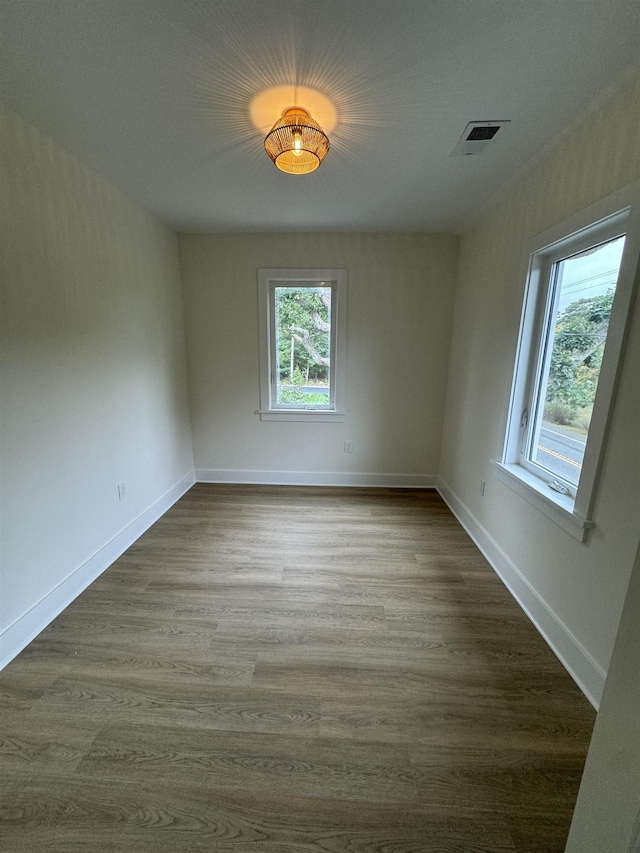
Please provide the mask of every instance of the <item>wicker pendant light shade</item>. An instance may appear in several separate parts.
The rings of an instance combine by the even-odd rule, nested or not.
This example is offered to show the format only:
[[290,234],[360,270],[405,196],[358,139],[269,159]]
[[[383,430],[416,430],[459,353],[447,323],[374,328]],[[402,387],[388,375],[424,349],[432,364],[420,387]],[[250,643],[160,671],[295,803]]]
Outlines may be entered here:
[[315,120],[311,118],[308,111],[300,107],[290,107],[283,112],[282,116],[275,124],[265,139],[264,146],[267,153],[279,169],[290,174],[307,174],[317,169],[329,150],[329,139]]

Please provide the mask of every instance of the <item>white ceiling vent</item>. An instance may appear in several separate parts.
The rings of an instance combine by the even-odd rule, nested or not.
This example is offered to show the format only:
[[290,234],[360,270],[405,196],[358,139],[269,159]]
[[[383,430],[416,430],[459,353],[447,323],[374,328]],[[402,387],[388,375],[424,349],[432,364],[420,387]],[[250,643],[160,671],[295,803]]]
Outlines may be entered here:
[[508,125],[511,121],[505,120],[470,122],[467,126],[459,141],[451,153],[451,156],[477,154],[481,153],[504,125]]

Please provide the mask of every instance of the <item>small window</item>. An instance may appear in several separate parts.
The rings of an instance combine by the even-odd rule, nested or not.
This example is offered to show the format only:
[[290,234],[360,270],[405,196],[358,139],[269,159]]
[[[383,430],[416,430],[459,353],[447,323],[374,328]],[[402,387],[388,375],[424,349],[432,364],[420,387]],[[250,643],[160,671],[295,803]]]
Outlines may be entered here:
[[593,523],[589,517],[621,349],[632,287],[633,263],[624,261],[629,208],[540,247],[531,256],[503,459],[497,466],[498,476],[582,541],[586,531]]
[[261,418],[271,420],[344,420],[344,360],[346,293],[346,270],[321,270],[259,270],[260,343],[261,357]]

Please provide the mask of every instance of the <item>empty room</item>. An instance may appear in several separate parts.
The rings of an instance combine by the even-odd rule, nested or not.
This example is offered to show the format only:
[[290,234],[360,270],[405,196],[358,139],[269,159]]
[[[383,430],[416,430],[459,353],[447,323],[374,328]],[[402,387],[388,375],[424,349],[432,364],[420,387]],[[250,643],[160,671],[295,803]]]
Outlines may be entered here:
[[0,0],[0,289],[0,851],[170,853],[640,853],[640,311],[640,8],[634,0]]

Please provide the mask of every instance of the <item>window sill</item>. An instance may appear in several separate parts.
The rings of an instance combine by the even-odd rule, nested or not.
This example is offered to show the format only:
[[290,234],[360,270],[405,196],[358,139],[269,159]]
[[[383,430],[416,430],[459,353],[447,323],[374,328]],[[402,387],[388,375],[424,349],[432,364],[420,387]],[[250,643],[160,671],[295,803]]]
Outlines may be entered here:
[[281,410],[259,410],[257,413],[262,421],[286,421],[309,422],[318,422],[331,423],[344,422],[345,418],[345,412],[321,410],[309,410],[295,409],[289,410],[283,409]]
[[592,521],[581,517],[574,509],[575,501],[573,497],[554,492],[543,481],[520,466],[516,464],[503,463],[493,460],[493,464],[497,478],[517,493],[580,542],[585,542],[589,529],[595,525]]

